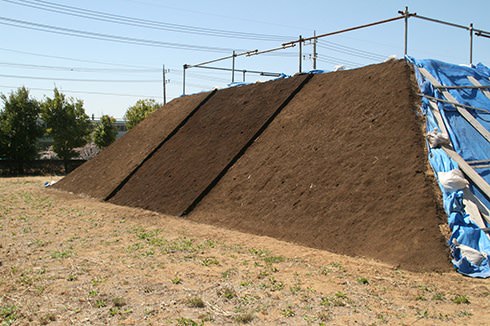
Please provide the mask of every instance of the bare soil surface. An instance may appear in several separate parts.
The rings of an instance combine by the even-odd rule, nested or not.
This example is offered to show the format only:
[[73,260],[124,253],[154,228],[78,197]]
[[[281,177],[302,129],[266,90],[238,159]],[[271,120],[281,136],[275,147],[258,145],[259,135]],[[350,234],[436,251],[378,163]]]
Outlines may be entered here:
[[454,272],[410,272],[371,259],[355,258],[297,245],[267,237],[248,234],[135,208],[118,206],[42,187],[46,177],[0,178],[0,324],[5,325],[226,325],[249,323],[255,325],[415,325],[480,325],[490,318],[490,281],[464,277]]
[[87,195],[91,197],[103,200],[107,198],[140,163],[163,141],[179,124],[183,120],[207,98],[211,93],[201,93],[193,95],[177,98],[153,113],[146,119],[132,129],[123,137],[105,149],[93,159],[83,164],[57,184],[56,188],[75,193]]
[[[101,199],[118,190],[110,200],[114,204],[137,207],[173,215],[181,215],[198,202],[189,219],[199,222],[275,238],[351,256],[375,258],[411,271],[446,271],[450,270],[449,253],[441,229],[447,223],[434,194],[433,181],[428,170],[417,97],[409,66],[403,61],[391,61],[354,70],[315,75],[302,88],[306,75],[286,79],[220,90],[199,106],[209,93],[180,98],[158,111],[92,161],[85,164],[60,182],[59,188]],[[254,140],[255,135],[265,126],[269,127]],[[186,121],[176,132],[171,133],[182,121]],[[141,162],[145,162],[134,173],[129,175]]]
[[292,78],[220,90],[207,101],[189,120],[181,129],[148,159],[110,201],[117,204],[143,208],[174,215],[181,215],[203,192],[264,125],[271,116],[276,112],[292,93],[298,89],[307,76],[303,75]]
[[432,186],[433,180],[428,177],[421,122],[417,116],[418,102],[412,85],[410,68],[403,60],[346,71],[315,75],[276,118],[262,135],[204,199],[190,216],[192,220],[273,237],[343,254],[371,257],[414,271],[444,271],[450,269],[449,254],[438,224],[446,224],[445,219],[438,210]]

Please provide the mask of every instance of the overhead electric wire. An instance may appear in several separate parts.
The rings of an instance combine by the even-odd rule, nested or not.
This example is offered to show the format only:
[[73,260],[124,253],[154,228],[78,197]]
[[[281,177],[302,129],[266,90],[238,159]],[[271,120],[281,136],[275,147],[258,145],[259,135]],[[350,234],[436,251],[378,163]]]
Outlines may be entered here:
[[[148,46],[197,51],[210,52],[229,53],[237,49],[204,46],[192,45],[143,39],[115,35],[111,34],[97,33],[87,31],[65,28],[57,26],[36,23],[4,17],[0,16],[0,24],[22,28],[58,34],[93,39],[129,44]],[[238,49],[240,51],[244,51],[239,49]]]
[[145,68],[151,68],[149,67],[132,65],[112,63],[110,62],[104,62],[100,61],[90,60],[60,56],[50,55],[39,53],[30,52],[24,51],[5,48],[0,48],[0,50],[10,52],[22,54],[30,55],[38,57],[42,57],[58,59],[77,62],[91,63],[120,67],[128,67],[144,69]]
[[[92,91],[87,91],[69,90],[63,89],[59,89],[65,93],[91,94],[96,95],[118,96],[125,97],[134,97],[155,98],[159,98],[159,96],[153,96],[143,95],[131,94],[111,93]],[[51,91],[53,91],[53,89],[44,88],[26,87],[30,90]],[[18,87],[19,86],[14,86],[0,85],[0,88],[6,88],[13,89]]]
[[329,61],[330,63],[339,64],[343,64],[348,66],[357,67],[362,66],[362,64],[355,62],[330,56],[322,54],[318,54],[318,60],[321,61]]
[[82,79],[68,78],[46,77],[32,76],[12,75],[4,74],[0,74],[0,77],[9,78],[31,79],[36,80],[46,80],[59,81],[82,82],[94,82],[117,83],[147,83],[162,82],[162,79],[148,80],[114,80],[92,79]]
[[158,21],[113,14],[105,12],[64,5],[42,0],[35,1],[23,0],[25,1],[9,0],[2,0],[2,1],[18,5],[25,6],[42,10],[94,20],[139,27],[160,30],[201,35],[239,39],[247,39],[259,41],[282,41],[292,38],[288,36],[272,35],[232,31],[199,27],[187,25],[169,23]]
[[318,47],[354,56],[362,58],[367,59],[378,61],[383,61],[387,57],[379,54],[350,47],[342,45],[337,43],[325,41],[321,41],[318,43]]
[[101,68],[79,67],[53,66],[49,65],[23,64],[19,63],[5,62],[0,62],[0,66],[4,66],[9,67],[27,69],[48,70],[61,71],[80,72],[115,73],[142,73],[157,72],[161,72],[161,68],[151,68],[153,69],[146,68],[142,69],[128,68],[124,69],[118,68]]

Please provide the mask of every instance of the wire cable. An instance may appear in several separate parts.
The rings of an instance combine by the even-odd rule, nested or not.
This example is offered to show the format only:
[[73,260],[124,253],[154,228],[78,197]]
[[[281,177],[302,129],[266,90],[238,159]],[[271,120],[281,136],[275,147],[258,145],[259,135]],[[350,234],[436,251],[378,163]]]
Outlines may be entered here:
[[46,77],[32,76],[12,75],[4,74],[0,74],[0,77],[9,78],[19,78],[24,79],[43,80],[61,81],[78,82],[93,82],[116,83],[149,83],[162,82],[162,80],[154,79],[156,80],[116,80],[110,79],[112,80],[94,79],[82,79],[68,78]]
[[[159,98],[159,96],[152,96],[136,94],[129,94],[113,93],[90,91],[69,90],[60,88],[60,90],[64,92],[65,93],[88,94],[101,95],[113,96],[130,97],[151,98]],[[53,91],[53,89],[44,88],[26,87],[30,90],[51,91]],[[15,89],[19,87],[15,86],[0,85],[0,89],[1,88]]]
[[42,57],[58,59],[77,62],[92,63],[103,65],[106,65],[120,67],[127,67],[144,69],[145,68],[152,68],[150,67],[133,65],[121,64],[91,60],[90,60],[60,56],[51,55],[24,51],[5,48],[0,48],[1,51],[5,51],[15,53],[29,55],[38,57]]
[[383,61],[387,57],[382,55],[354,48],[341,45],[336,43],[323,41],[318,43],[318,47],[321,48],[330,50],[357,57],[370,60],[377,61]]
[[2,0],[2,1],[14,4],[51,12],[79,17],[94,20],[139,27],[176,32],[218,37],[246,39],[261,41],[283,41],[287,39],[292,39],[288,36],[271,35],[213,29],[186,25],[168,23],[151,20],[111,14],[110,13],[69,6],[41,0],[35,1],[23,0],[25,1]]
[[98,33],[80,30],[65,28],[57,26],[36,23],[4,17],[0,16],[0,24],[21,28],[46,32],[64,35],[73,36],[84,38],[102,40],[128,44],[148,46],[197,51],[210,52],[229,53],[235,50],[245,51],[241,49],[237,49],[214,47],[192,45],[143,39],[127,37],[110,34]]
[[144,69],[126,68],[100,68],[78,67],[55,66],[47,65],[25,64],[7,62],[0,62],[0,66],[4,66],[9,67],[26,69],[47,70],[61,71],[80,72],[115,73],[142,73],[157,72],[161,72],[161,68]]

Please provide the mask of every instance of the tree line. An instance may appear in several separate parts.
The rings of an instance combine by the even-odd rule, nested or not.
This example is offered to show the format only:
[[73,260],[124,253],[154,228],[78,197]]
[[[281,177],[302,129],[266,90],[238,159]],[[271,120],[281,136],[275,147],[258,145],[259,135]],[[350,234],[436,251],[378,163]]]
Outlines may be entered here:
[[[100,150],[108,146],[116,140],[117,131],[114,117],[107,115],[102,116],[99,122],[94,125],[85,111],[83,101],[79,99],[68,97],[55,87],[52,96],[39,101],[30,96],[28,88],[21,87],[7,95],[1,93],[0,97],[3,102],[3,108],[0,108],[0,159],[8,159],[17,162],[17,172],[23,173],[24,162],[38,158],[39,149],[38,140],[44,136],[52,138],[52,149],[60,159],[64,161],[66,170],[67,162],[79,154],[74,150],[89,143],[94,143]],[[124,117],[126,121],[126,126],[128,130],[134,127],[147,116],[162,105],[153,100],[138,100],[134,105],[128,108]]]

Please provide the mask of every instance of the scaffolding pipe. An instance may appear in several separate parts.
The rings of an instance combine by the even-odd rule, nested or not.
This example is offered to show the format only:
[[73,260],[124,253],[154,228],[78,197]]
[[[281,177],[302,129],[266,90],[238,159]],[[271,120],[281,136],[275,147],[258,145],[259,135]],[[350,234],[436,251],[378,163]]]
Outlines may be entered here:
[[[251,70],[247,70],[235,69],[236,72],[241,72],[257,74],[264,76],[278,77],[282,75],[281,73],[268,72]],[[207,69],[214,70],[227,71],[231,71],[231,69],[229,68],[216,67],[200,66],[194,66],[194,68]]]
[[[321,38],[347,32],[364,28],[373,26],[390,22],[402,19],[405,18],[402,16],[397,16],[399,17],[395,17],[375,22],[367,24],[357,26],[337,31],[323,34],[307,38],[303,38],[302,37],[301,42],[309,41],[312,40],[316,38]],[[299,40],[294,40],[296,41],[286,42],[281,45],[286,46],[292,44],[298,43],[301,41]]]
[[405,23],[404,36],[404,55],[406,56],[408,53],[408,23],[409,13],[408,6],[406,6],[405,9],[404,13],[403,11]]
[[186,83],[186,70],[188,67],[187,63],[186,65],[185,63],[183,66],[183,91],[182,95],[185,95]]
[[302,71],[302,51],[303,39],[301,35],[299,37],[299,73],[303,72]]
[[475,29],[474,28],[475,34],[476,35],[481,37],[490,38],[490,33],[488,32],[483,31]]
[[187,68],[191,68],[199,66],[207,65],[208,64],[225,60],[233,58],[240,56],[247,55],[254,52],[259,51],[257,50],[251,50],[253,51],[248,51],[240,53],[235,53],[231,55],[208,61],[197,64],[191,65],[187,65]]
[[316,31],[314,31],[314,35],[315,39],[313,41],[313,70],[316,70],[317,68],[317,41],[318,41],[316,37]]
[[428,21],[432,22],[446,25],[462,29],[469,30],[469,27],[467,26],[457,24],[448,22],[446,21],[435,19],[423,16],[418,15],[416,14],[412,14],[413,17]]
[[280,47],[270,49],[266,50],[258,51],[259,50],[252,51],[251,50],[249,54],[245,55],[247,56],[251,56],[256,55],[263,54],[280,50],[281,50],[296,46],[294,45],[296,44],[292,44],[288,45],[284,45]]
[[470,23],[469,27],[470,37],[470,53],[469,64],[472,65],[473,59],[473,23]]
[[235,61],[236,53],[237,52],[233,51],[232,58],[232,77],[231,82],[234,83],[235,71]]

